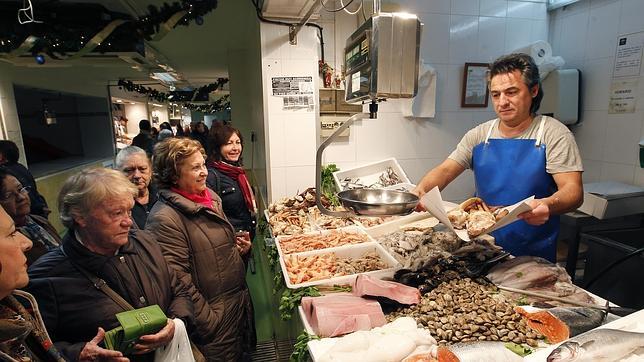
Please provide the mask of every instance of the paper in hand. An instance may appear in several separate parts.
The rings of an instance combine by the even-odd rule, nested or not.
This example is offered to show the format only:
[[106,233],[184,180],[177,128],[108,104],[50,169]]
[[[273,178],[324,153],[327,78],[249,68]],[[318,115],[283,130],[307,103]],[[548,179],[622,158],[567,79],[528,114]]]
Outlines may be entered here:
[[[447,215],[447,211],[445,208],[445,202],[443,201],[438,187],[435,187],[427,193],[421,198],[420,202],[430,213],[451,230],[455,232],[460,239],[467,241],[471,241],[470,237],[465,229],[458,230],[453,227]],[[513,205],[504,207],[502,208],[508,210],[508,214],[496,222],[492,227],[488,229],[482,234],[486,234],[503,227],[515,221],[519,220],[518,215],[524,212],[532,210],[532,208],[526,203],[535,198],[531,196]]]

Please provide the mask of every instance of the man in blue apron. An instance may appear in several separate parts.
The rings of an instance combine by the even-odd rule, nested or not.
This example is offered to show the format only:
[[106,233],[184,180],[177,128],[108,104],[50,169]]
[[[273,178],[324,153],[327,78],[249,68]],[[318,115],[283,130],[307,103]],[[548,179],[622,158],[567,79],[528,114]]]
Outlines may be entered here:
[[471,168],[474,173],[476,192],[488,205],[501,206],[510,205],[535,194],[531,211],[520,215],[520,220],[492,233],[497,243],[514,255],[528,255],[539,256],[554,262],[556,255],[556,241],[559,230],[559,215],[576,209],[581,205],[583,198],[581,157],[573,136],[569,129],[554,118],[536,114],[543,96],[538,69],[532,58],[525,54],[512,54],[498,58],[491,66],[489,80],[490,95],[498,118],[481,124],[468,132],[445,161],[425,175],[414,191],[420,196],[437,185],[441,190],[466,169]]

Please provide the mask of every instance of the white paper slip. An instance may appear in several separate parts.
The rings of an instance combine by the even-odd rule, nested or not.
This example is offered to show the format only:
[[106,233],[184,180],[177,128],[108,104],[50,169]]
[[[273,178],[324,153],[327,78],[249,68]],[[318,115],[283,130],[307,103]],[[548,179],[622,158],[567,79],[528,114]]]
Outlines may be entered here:
[[[434,187],[421,198],[420,202],[423,206],[428,211],[442,223],[457,234],[462,240],[469,241],[471,240],[466,230],[464,229],[458,230],[453,227],[447,215],[447,211],[445,207],[438,187]],[[508,214],[496,222],[493,226],[486,230],[483,234],[486,234],[498,229],[518,220],[518,215],[524,212],[532,210],[532,208],[527,203],[535,198],[531,196],[513,205],[504,207],[508,212]]]

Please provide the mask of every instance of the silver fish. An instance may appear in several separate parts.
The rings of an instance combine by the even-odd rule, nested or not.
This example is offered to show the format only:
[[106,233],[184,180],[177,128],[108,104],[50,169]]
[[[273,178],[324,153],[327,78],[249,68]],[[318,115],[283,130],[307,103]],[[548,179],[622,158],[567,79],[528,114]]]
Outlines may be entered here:
[[580,361],[617,361],[638,349],[644,346],[644,333],[630,332],[612,329],[595,329],[570,339],[560,345],[554,350],[550,354],[547,358],[547,362]]
[[478,362],[482,361],[491,362],[522,362],[523,358],[506,348],[504,342],[479,341],[481,342],[465,342],[438,348],[438,361]]

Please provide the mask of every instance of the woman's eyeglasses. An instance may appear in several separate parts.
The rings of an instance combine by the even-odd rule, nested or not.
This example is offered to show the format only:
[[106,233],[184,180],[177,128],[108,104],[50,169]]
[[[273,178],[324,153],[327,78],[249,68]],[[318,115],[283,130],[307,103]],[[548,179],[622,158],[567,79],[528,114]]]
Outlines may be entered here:
[[5,193],[0,197],[0,201],[8,201],[13,198],[17,198],[17,196],[21,195],[25,195],[29,193],[30,187],[28,186],[23,186],[14,191],[10,191]]

